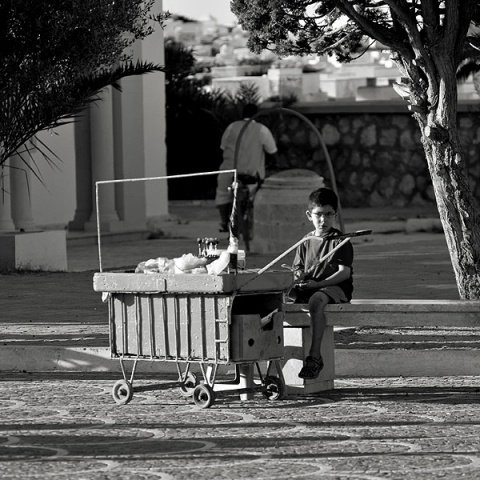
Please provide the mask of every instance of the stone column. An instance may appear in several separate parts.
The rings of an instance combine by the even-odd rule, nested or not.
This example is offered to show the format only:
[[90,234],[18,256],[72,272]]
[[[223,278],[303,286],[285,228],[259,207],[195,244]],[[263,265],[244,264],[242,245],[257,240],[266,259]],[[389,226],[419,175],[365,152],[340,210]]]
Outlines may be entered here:
[[[22,147],[20,155],[12,155],[9,159],[10,167],[8,171],[10,182],[10,204],[11,215],[15,227],[13,231],[0,235],[0,265],[3,269],[12,270],[28,270],[67,271],[66,230],[46,231],[39,230],[34,221],[31,207],[32,192],[31,183],[37,180],[32,179],[32,169],[36,167],[34,157],[37,153],[34,138]],[[4,205],[4,219],[8,222],[8,216]]]
[[[155,72],[141,77],[143,86],[143,100],[145,167],[144,174],[148,177],[167,176],[166,163],[166,153],[165,134],[166,128],[165,105],[165,74],[161,72]],[[168,215],[168,190],[167,181],[153,181],[145,183],[146,205],[146,218]],[[142,59],[165,65],[163,29],[157,27],[154,33],[141,42],[142,54]],[[162,1],[156,1],[154,8],[155,13],[162,12]]]
[[[122,92],[113,91],[114,106],[116,151],[115,166],[118,178],[140,178],[145,177],[145,120],[144,116],[145,104],[143,93],[143,76],[133,76],[121,80]],[[146,206],[145,191],[147,182],[129,182],[117,185],[116,192],[116,201],[117,211],[123,222],[125,229],[146,229]],[[136,43],[133,48],[136,60],[140,58],[141,51],[140,44]]]
[[[30,187],[31,179],[31,163],[32,161],[30,156],[34,151],[33,145],[29,144],[25,148],[22,156],[15,154],[10,157],[10,177],[11,199],[11,209],[13,221],[17,230],[26,231],[32,231],[37,229],[32,215]],[[26,151],[27,147],[30,151],[30,154]]]
[[[96,181],[111,180],[115,179],[114,170],[114,140],[113,117],[112,88],[108,86],[100,95],[100,99],[91,105],[90,110],[91,162],[92,160],[92,179],[94,187]],[[115,230],[115,226],[120,222],[115,207],[114,184],[110,185],[100,185],[99,190],[100,221],[102,232]],[[95,230],[97,225],[95,197],[95,186],[93,189],[93,203],[94,207],[92,215],[89,222],[85,225],[85,230]]]
[[76,187],[76,209],[74,219],[70,221],[68,226],[69,230],[84,230],[86,222],[90,219],[93,211],[92,176],[92,164],[90,138],[90,126],[89,111],[87,108],[76,121],[74,128],[75,156],[75,171],[76,175],[75,179]]
[[10,177],[9,160],[0,168],[0,232],[11,232],[15,230],[15,227],[11,217],[11,198],[10,181]]

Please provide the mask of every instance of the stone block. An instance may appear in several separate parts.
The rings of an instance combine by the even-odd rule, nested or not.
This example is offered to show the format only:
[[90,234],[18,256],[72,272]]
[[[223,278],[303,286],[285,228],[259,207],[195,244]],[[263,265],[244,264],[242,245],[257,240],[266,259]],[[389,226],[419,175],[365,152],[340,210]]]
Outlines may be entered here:
[[303,365],[305,357],[308,355],[311,343],[311,333],[310,328],[298,327],[290,327],[284,326],[284,352],[283,373],[287,390],[287,394],[302,394],[307,395],[333,389],[334,387],[335,370],[334,347],[334,335],[332,326],[327,326],[322,341],[321,350],[324,363],[324,368],[317,379],[311,380],[305,380],[297,377]]
[[0,269],[5,270],[24,270],[47,271],[67,271],[67,260],[66,233],[63,229],[58,231],[27,232],[23,233],[8,233],[0,235]]
[[306,202],[311,192],[316,189],[324,186],[323,178],[311,170],[299,169],[291,169],[274,174],[267,178],[255,198],[254,213],[254,238],[251,246],[252,252],[259,253],[280,252],[290,247],[311,230],[311,225],[306,216]]

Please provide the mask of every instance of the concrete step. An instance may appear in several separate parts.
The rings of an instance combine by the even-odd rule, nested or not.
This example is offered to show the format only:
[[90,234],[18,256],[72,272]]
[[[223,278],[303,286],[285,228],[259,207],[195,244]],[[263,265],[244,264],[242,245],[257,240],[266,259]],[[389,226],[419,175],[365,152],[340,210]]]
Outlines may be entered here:
[[[360,328],[356,329],[347,328],[335,330],[335,365],[336,377],[418,377],[422,376],[439,377],[447,375],[478,375],[480,371],[480,332],[476,329],[451,328],[447,329],[397,329],[393,330]],[[40,330],[33,332],[30,338],[17,339],[3,344],[0,350],[0,371],[23,371],[32,373],[51,371],[100,372],[121,372],[119,359],[111,359],[108,337],[108,326],[99,324],[94,331],[67,338],[55,336],[44,342],[35,341],[34,337],[41,334]],[[176,365],[170,362],[154,361],[144,358],[138,362],[137,369],[138,373],[176,373]],[[125,362],[127,370],[131,371],[133,361]]]
[[477,375],[480,370],[480,327],[420,328],[398,328],[394,329],[362,327],[335,329],[335,342],[336,376],[375,377],[388,376],[439,376],[450,375]]
[[416,350],[388,349],[381,350],[377,349],[368,350],[358,349],[341,349],[335,351],[335,373],[337,378],[342,377],[439,377],[451,375],[456,376],[469,376],[478,375],[480,371],[480,350],[456,349],[451,349],[447,346],[443,349],[433,350],[414,349]]
[[397,328],[347,327],[335,329],[335,349],[373,350],[416,350],[421,349],[425,350],[464,349],[480,349],[480,327],[453,327]]

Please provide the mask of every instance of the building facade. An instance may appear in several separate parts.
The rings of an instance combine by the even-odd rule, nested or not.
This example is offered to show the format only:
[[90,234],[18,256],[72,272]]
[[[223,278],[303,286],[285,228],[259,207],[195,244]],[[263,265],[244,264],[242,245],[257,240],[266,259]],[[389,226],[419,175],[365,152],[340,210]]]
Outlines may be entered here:
[[[4,201],[0,203],[0,234],[4,236],[51,231],[72,231],[95,231],[97,222],[95,185],[97,181],[166,176],[165,107],[164,73],[156,72],[145,75],[129,77],[121,80],[122,92],[107,87],[101,94],[99,100],[93,103],[76,122],[39,134],[38,138],[52,153],[48,162],[40,152],[34,152],[27,167],[18,156],[13,156],[3,170]],[[100,221],[103,231],[121,231],[146,228],[147,218],[168,215],[167,181],[150,181],[99,186]],[[163,32],[159,27],[151,36],[133,45],[133,58],[164,65]],[[155,9],[158,13],[162,10],[162,0],[156,0]]]

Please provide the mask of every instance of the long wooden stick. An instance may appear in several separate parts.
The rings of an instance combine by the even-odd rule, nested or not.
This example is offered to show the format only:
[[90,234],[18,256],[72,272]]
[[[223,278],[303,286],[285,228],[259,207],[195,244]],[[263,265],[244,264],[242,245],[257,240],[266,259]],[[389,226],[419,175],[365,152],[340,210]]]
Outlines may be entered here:
[[[257,272],[258,276],[263,273],[299,246],[308,240],[312,239],[323,240],[323,238],[321,237],[310,236],[302,239],[289,248],[269,263]],[[327,255],[320,259],[319,263],[336,251],[339,247],[343,245],[347,241],[351,239],[348,237],[339,244]]]
[[[324,238],[311,235],[300,240],[277,257],[272,261],[257,272],[258,276],[263,273],[276,263],[298,247],[298,246],[311,239],[324,240]],[[347,237],[341,242],[333,249],[323,257],[320,259],[318,263],[322,262],[329,257],[336,251],[353,237],[356,236],[372,234],[372,230],[362,230],[356,232],[345,234],[334,238],[338,238]]]
[[309,270],[305,272],[301,275],[295,281],[296,283],[300,282],[304,278],[318,266],[320,265],[336,251],[348,241],[349,241],[351,237],[347,237],[349,238],[346,238],[333,249],[322,257],[321,257],[319,261],[312,266]]

